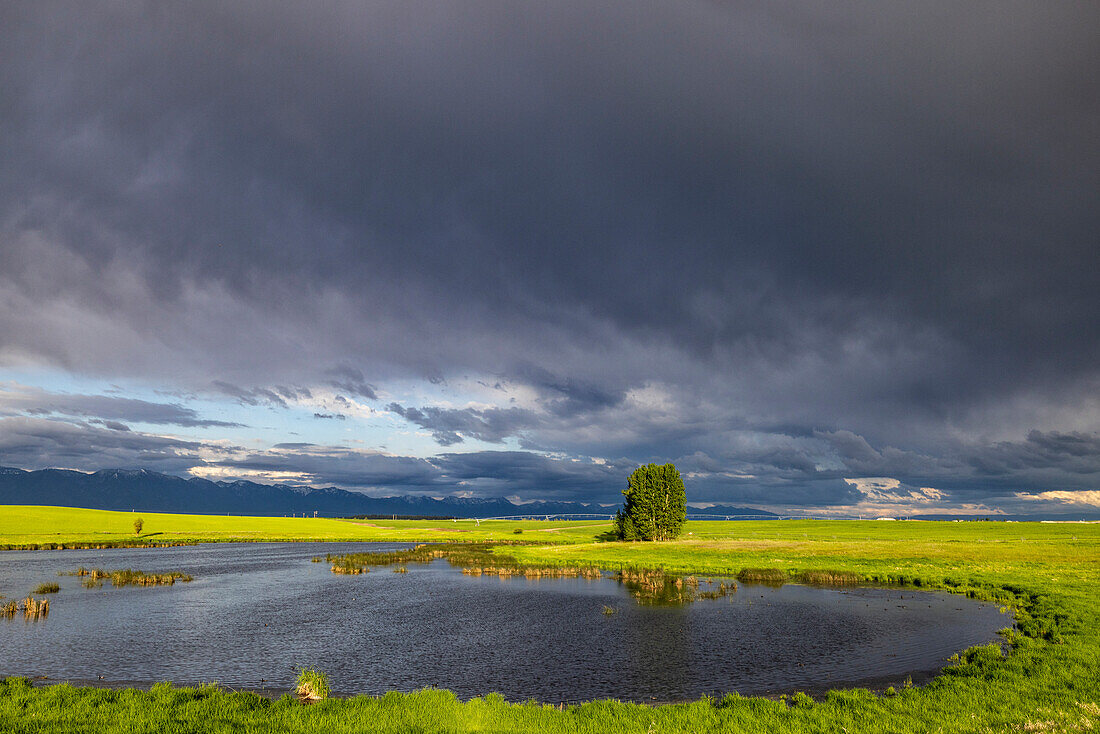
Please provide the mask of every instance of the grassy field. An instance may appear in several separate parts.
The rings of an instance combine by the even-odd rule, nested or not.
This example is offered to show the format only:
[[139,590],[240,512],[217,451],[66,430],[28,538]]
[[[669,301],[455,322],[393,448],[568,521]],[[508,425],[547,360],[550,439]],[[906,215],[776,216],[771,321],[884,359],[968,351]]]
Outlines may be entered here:
[[[507,554],[536,565],[596,564],[605,568],[648,567],[686,573],[733,574],[744,568],[778,568],[790,574],[810,570],[849,571],[870,579],[953,590],[1015,607],[1019,628],[1006,636],[1007,656],[996,645],[966,651],[929,685],[889,692],[842,690],[814,699],[800,694],[783,700],[730,697],[651,707],[604,700],[560,709],[534,704],[511,704],[493,695],[463,703],[444,690],[327,701],[306,707],[291,699],[272,701],[250,694],[159,685],[151,691],[79,689],[62,685],[36,689],[20,678],[0,683],[0,730],[16,732],[80,731],[175,732],[209,731],[532,732],[1082,732],[1100,730],[1100,525],[1013,523],[955,523],[826,521],[688,522],[683,540],[657,544],[623,544],[597,541],[608,525],[596,523],[444,523],[369,521],[371,525],[332,520],[204,517],[143,513],[150,541],[245,540],[525,540],[539,544],[507,547]],[[91,543],[132,538],[133,515],[50,508],[4,507],[0,509],[0,542],[10,545]]]
[[[610,528],[610,522],[583,522],[493,521],[477,524],[473,521],[343,520],[316,518],[260,517],[120,512],[44,506],[0,505],[0,550],[29,549],[64,547],[133,546],[210,542],[311,541],[385,541],[428,542],[542,539],[547,542],[568,542],[591,541],[597,534]],[[144,519],[141,535],[135,535],[133,525],[137,517]],[[530,535],[515,535],[516,528]]]

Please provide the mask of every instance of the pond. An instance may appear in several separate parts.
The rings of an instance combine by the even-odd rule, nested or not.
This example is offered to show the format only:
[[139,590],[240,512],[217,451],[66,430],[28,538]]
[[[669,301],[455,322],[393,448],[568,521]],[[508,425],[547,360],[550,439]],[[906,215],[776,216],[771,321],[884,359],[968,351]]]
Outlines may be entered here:
[[[42,582],[60,583],[45,620],[0,619],[0,676],[17,675],[116,686],[169,680],[181,685],[215,682],[224,686],[279,693],[290,690],[297,666],[312,666],[327,672],[336,694],[370,694],[433,687],[451,689],[464,699],[496,691],[510,700],[569,702],[606,698],[646,702],[683,700],[736,691],[746,695],[822,690],[837,686],[898,684],[909,675],[918,683],[931,677],[956,651],[997,640],[996,631],[1013,623],[997,606],[946,593],[874,588],[829,589],[789,584],[780,588],[742,584],[732,596],[677,606],[641,606],[613,579],[467,577],[444,560],[409,566],[406,574],[382,566],[360,576],[337,576],[312,556],[409,547],[397,544],[268,543],[216,544],[172,548],[6,552],[0,555],[0,592],[10,598],[24,596]],[[195,581],[169,586],[83,589],[80,578],[57,575],[81,566],[192,574]]]

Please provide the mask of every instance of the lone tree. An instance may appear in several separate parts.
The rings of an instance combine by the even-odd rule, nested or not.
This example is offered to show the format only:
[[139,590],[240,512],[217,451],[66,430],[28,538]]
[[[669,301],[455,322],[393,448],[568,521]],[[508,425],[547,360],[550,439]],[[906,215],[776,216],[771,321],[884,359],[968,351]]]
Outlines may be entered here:
[[615,532],[620,540],[665,540],[677,538],[682,530],[686,515],[686,493],[682,479],[674,464],[669,463],[661,466],[650,464],[638,468],[629,476],[628,487],[622,493],[626,498],[622,509],[618,511],[615,523]]
[[140,535],[142,531],[143,525],[143,520],[140,516],[133,523],[134,535]]

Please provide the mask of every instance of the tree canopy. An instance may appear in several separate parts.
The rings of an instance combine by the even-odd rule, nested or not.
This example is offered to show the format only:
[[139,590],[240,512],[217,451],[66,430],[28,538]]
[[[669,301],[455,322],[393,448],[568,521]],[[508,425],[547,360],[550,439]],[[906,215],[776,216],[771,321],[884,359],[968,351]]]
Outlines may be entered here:
[[624,507],[616,513],[615,534],[622,540],[664,540],[677,538],[681,532],[686,516],[686,491],[680,475],[673,463],[663,465],[649,464],[638,468],[629,476],[627,488],[622,492],[625,498]]

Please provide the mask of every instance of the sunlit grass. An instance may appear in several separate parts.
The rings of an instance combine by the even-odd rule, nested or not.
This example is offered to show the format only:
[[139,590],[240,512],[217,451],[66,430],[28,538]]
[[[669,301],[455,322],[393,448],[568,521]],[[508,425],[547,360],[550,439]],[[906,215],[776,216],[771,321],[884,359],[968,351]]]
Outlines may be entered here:
[[[20,678],[0,683],[0,721],[12,732],[80,731],[497,732],[870,732],[1083,732],[1100,730],[1100,525],[820,521],[688,522],[683,541],[633,544],[599,542],[599,523],[427,523],[374,521],[377,527],[360,528],[364,540],[525,540],[536,544],[477,550],[466,558],[473,568],[601,568],[608,572],[644,570],[684,579],[692,575],[707,590],[747,569],[765,570],[779,582],[847,584],[857,580],[953,591],[1012,607],[1018,627],[1005,635],[1006,656],[998,644],[963,650],[931,684],[891,691],[837,690],[815,698],[800,693],[776,700],[730,696],[652,707],[605,700],[572,706],[506,702],[494,694],[462,703],[450,692],[433,690],[328,700],[304,707],[292,696],[273,701],[251,694],[157,686],[151,691],[78,689],[60,685],[36,689]],[[215,518],[240,522],[214,531],[220,540],[262,530],[240,518]],[[31,535],[54,532],[47,524],[9,523],[0,519],[0,540],[8,541],[7,528],[17,525]],[[144,513],[149,528],[186,528],[162,517]],[[322,528],[302,524],[300,534],[269,539],[324,539],[308,535]],[[131,533],[125,512],[120,517],[117,533]],[[188,532],[194,533],[212,518],[199,518]],[[62,532],[51,536],[62,542],[70,539]],[[314,520],[284,519],[297,524]]]
[[300,700],[311,702],[321,701],[328,698],[330,690],[327,675],[312,668],[301,668],[299,672],[295,684],[295,691]]
[[133,531],[134,513],[59,507],[13,505],[0,507],[0,550],[47,548],[98,548],[173,545],[203,542],[315,541],[476,542],[516,538],[515,529],[527,531],[523,538],[535,542],[573,542],[592,539],[609,528],[610,522],[473,521],[351,520],[316,518],[260,517],[142,513],[145,530],[153,530],[137,538]]
[[95,568],[90,569],[82,566],[75,570],[59,572],[59,575],[82,577],[84,588],[96,588],[102,584],[102,580],[109,579],[114,587],[139,586],[155,586],[174,585],[176,581],[189,582],[193,580],[192,576],[180,571],[147,574],[139,570],[127,569],[107,570]]

